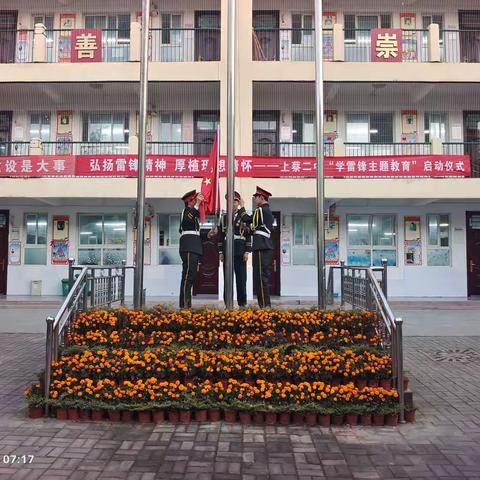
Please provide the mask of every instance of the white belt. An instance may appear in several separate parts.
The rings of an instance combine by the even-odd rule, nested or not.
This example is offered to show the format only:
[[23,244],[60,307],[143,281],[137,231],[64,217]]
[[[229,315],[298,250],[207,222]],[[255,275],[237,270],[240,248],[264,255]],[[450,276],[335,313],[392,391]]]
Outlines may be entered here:
[[181,236],[188,235],[193,235],[200,236],[200,232],[196,231],[183,231],[181,234]]
[[259,235],[266,236],[264,237],[270,238],[270,234],[262,231],[255,231],[254,234]]
[[234,235],[234,239],[237,240],[245,240],[246,238],[244,236],[238,235]]

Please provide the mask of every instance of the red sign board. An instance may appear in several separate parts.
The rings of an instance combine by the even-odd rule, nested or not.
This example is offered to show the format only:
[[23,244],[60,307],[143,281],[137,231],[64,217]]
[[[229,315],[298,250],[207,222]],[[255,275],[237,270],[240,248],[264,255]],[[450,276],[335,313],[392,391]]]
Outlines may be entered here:
[[[325,157],[325,176],[333,178],[458,177],[469,177],[471,172],[470,167],[470,159],[468,155],[405,155],[407,156]],[[136,177],[138,168],[138,159],[136,155],[87,155],[0,157],[0,177],[72,177]],[[316,176],[316,161],[314,157],[260,157],[238,156],[235,161],[235,173],[237,177],[278,178],[306,178]],[[189,155],[182,156],[168,155],[148,155],[146,161],[146,176],[151,177],[204,177],[208,164],[208,157]],[[219,161],[219,174],[226,177],[226,157],[221,157]]]
[[102,62],[102,29],[74,29],[71,33],[71,61],[76,63],[81,62]]
[[378,28],[371,31],[371,58],[372,62],[402,62],[403,50],[402,29],[382,29]]

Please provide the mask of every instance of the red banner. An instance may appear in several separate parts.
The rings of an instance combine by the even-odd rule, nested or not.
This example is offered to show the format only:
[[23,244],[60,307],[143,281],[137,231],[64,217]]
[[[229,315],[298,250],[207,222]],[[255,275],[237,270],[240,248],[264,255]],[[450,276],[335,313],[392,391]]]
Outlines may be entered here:
[[82,62],[102,62],[102,29],[76,29],[71,31],[71,61],[75,63]]
[[402,30],[400,29],[386,29],[376,28],[371,31],[371,58],[372,62],[402,62],[403,49]]
[[[335,157],[325,157],[325,176],[337,178],[444,177],[469,177],[471,173],[469,155],[406,155],[404,156]],[[136,177],[138,168],[138,159],[136,155],[116,155],[40,156],[0,157],[0,177],[56,177],[60,176],[97,177]],[[239,156],[235,161],[235,172],[238,177],[279,178],[312,177],[316,176],[316,160],[312,157],[257,157]],[[149,177],[190,177],[203,178],[208,168],[208,156],[147,155],[145,174]],[[226,176],[226,157],[221,157],[219,161],[219,172],[221,176]]]

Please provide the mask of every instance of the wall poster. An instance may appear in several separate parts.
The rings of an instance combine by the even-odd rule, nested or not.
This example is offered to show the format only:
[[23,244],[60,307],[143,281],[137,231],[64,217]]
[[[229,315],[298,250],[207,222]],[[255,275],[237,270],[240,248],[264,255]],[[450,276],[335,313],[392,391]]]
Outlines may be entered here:
[[75,21],[76,15],[72,13],[66,13],[60,15],[60,28],[58,44],[58,62],[71,62],[71,32],[75,27]]
[[51,263],[54,265],[64,265],[68,264],[69,252],[69,216],[57,216],[59,215],[53,217],[53,231],[51,245]]
[[329,143],[333,143],[335,139],[336,139],[338,135],[337,128],[337,111],[331,110],[326,110],[324,114],[324,142]]
[[9,265],[20,265],[21,263],[21,242],[18,240],[14,240],[9,243]]
[[324,60],[333,60],[334,53],[333,50],[333,27],[336,22],[337,18],[336,12],[324,12],[323,15],[323,45],[323,52]]
[[401,112],[402,116],[402,128],[401,143],[416,143],[418,134],[417,121],[417,110],[405,110]]
[[[417,37],[420,33],[416,31],[416,13],[400,13],[400,25],[403,32],[403,52],[402,56],[403,60],[407,62],[416,61],[418,55],[417,46]],[[423,39],[419,40],[422,41]]]
[[422,265],[422,250],[421,227],[421,220],[419,216],[406,216],[404,219],[404,241],[405,261],[405,265],[410,265],[417,266]]
[[[144,228],[145,237],[144,242],[144,265],[151,265],[151,233],[152,217],[148,216],[145,217]],[[137,240],[136,242],[137,234],[135,227],[133,230],[133,239],[134,237],[133,246],[133,262],[135,267],[136,251],[136,246]]]
[[330,216],[328,221],[325,224],[325,263],[328,265],[337,265],[339,262],[339,216]]
[[72,153],[72,145],[73,137],[72,133],[73,113],[72,111],[57,111],[57,125],[56,140],[57,144],[55,153],[58,155],[66,155]]

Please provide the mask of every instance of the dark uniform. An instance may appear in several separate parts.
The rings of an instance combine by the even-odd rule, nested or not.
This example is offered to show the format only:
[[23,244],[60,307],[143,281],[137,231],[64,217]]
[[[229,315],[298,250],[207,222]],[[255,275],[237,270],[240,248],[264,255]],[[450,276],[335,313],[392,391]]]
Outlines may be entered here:
[[[191,308],[191,298],[193,285],[197,272],[199,262],[203,254],[203,247],[200,235],[200,217],[197,209],[189,207],[186,205],[181,215],[180,227],[179,230],[180,234],[179,251],[182,261],[182,275],[179,302],[180,308]],[[196,190],[186,193],[182,199],[186,203],[196,197]]]
[[[247,302],[247,293],[246,289],[247,275],[247,263],[244,259],[244,254],[252,252],[252,246],[250,229],[241,220],[241,209],[235,212],[233,217],[234,235],[234,270],[236,283],[237,301],[240,307],[246,306]],[[218,241],[218,247],[219,253],[225,254],[226,246],[227,215],[223,215],[219,226]],[[225,258],[224,260],[224,273],[225,271]]]
[[[271,233],[273,229],[273,215],[267,202],[259,207],[257,207],[252,216],[249,216],[243,207],[238,211],[242,221],[250,225],[253,233],[253,280],[257,296],[258,303],[261,308],[270,307],[271,305],[269,286],[269,282],[270,270],[273,257],[273,243],[271,239]],[[258,187],[254,196],[262,196],[267,199],[272,195],[268,192]]]

